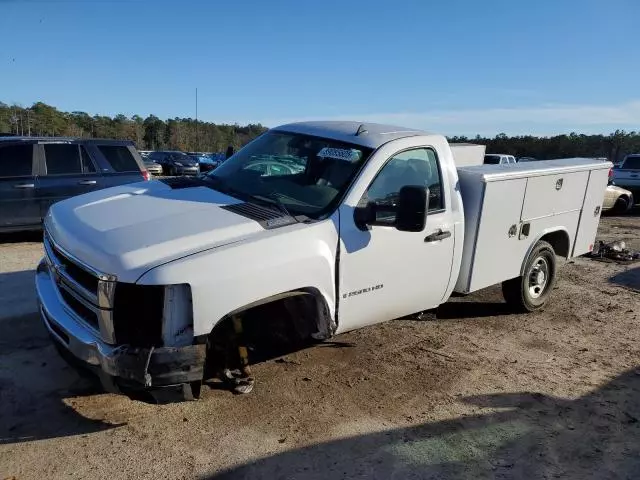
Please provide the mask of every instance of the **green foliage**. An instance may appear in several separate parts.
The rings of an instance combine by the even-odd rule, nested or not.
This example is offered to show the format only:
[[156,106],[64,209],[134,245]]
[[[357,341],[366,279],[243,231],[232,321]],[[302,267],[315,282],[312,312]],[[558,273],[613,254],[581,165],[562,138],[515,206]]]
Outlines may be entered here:
[[[137,115],[130,117],[120,114],[114,117],[94,115],[79,111],[63,112],[42,102],[37,102],[28,108],[0,103],[0,132],[15,133],[24,135],[90,137],[125,139],[134,141],[139,149],[177,149],[187,151],[205,151],[224,152],[229,145],[239,148],[266,130],[263,125],[251,124],[245,126],[208,123],[187,118],[160,119],[153,115],[143,118]],[[451,137],[449,141],[479,143],[487,145],[487,153],[511,154],[520,157],[526,156],[541,159],[548,159],[568,157],[605,157],[617,162],[627,153],[640,151],[640,132],[627,132],[618,130],[608,135],[587,135],[574,133],[550,137],[520,136],[510,137],[504,134],[499,134],[492,138],[476,137]]]
[[224,152],[229,145],[233,145],[237,150],[267,129],[259,124],[250,124],[246,126],[219,124],[199,121],[189,118],[175,118],[164,121],[153,115],[143,118],[137,115],[130,117],[120,114],[113,117],[97,115],[92,116],[84,111],[63,112],[40,101],[27,108],[15,105],[10,106],[0,101],[0,134],[5,133],[38,136],[64,136],[123,139],[135,141],[136,147],[143,150],[160,149],[177,149],[187,151],[201,151]]
[[603,157],[615,162],[621,160],[625,154],[630,153],[640,152],[640,132],[626,132],[619,130],[608,135],[588,135],[573,133],[566,135],[559,135],[551,137],[519,136],[509,137],[502,133],[492,138],[484,138],[479,136],[472,138],[456,136],[448,139],[452,142],[467,142],[486,145],[486,153],[509,154],[519,157],[533,157],[537,159],[549,159],[579,157]]

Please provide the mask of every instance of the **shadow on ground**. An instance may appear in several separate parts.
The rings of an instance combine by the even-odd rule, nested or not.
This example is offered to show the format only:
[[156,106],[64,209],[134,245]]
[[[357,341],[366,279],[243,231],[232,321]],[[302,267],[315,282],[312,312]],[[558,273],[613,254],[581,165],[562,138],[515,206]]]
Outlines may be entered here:
[[35,286],[35,270],[25,270],[21,271],[0,273],[0,320],[21,316],[32,313],[37,312]]
[[95,383],[81,377],[59,357],[52,344],[37,313],[16,317],[0,319],[0,444],[6,444],[91,433],[119,426],[81,416],[72,407],[74,397],[96,394],[102,392]]
[[626,270],[617,274],[610,278],[610,282],[614,284],[626,287],[640,292],[640,266],[636,266],[636,267]]
[[461,319],[500,316],[506,316],[515,314],[513,307],[504,302],[454,301],[456,300],[440,305],[435,311],[435,315],[437,319]]
[[460,401],[483,407],[494,408],[493,412],[354,437],[290,451],[250,463],[206,478],[210,480],[233,479],[285,479],[366,478],[389,479],[440,478],[513,478],[528,479],[551,478],[590,479],[615,478],[638,478],[640,465],[640,370],[633,368],[605,385],[578,399],[570,400],[533,393],[511,393],[465,398]]
[[42,231],[26,231],[24,232],[4,233],[0,233],[0,244],[18,243],[29,242],[43,242],[43,235]]

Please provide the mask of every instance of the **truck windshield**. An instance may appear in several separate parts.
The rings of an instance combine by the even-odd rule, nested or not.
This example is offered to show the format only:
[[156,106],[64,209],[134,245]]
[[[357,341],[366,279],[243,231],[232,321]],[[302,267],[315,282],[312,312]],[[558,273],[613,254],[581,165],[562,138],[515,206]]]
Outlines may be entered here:
[[268,131],[236,153],[204,178],[212,183],[215,189],[247,201],[272,203],[293,215],[303,215],[313,218],[318,218],[333,210],[361,167],[371,154],[372,149],[335,140],[294,133],[278,131]]

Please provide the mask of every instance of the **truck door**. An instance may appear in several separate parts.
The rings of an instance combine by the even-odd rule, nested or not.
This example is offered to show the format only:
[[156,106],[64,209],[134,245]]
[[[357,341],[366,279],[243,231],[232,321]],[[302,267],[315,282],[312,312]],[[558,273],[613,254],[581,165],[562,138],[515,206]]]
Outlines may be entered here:
[[[454,231],[453,218],[446,209],[443,178],[435,150],[423,147],[402,151],[389,158],[369,185],[360,203],[372,201],[377,205],[377,221],[387,222],[389,225],[377,225],[363,231],[355,225],[352,206],[344,205],[340,208],[340,238],[338,312],[338,331],[344,331],[422,311],[439,305],[442,301],[450,281],[454,247]],[[405,185],[422,185],[430,189],[429,211],[425,229],[421,232],[402,232],[394,228],[395,214],[392,207],[399,191]]]

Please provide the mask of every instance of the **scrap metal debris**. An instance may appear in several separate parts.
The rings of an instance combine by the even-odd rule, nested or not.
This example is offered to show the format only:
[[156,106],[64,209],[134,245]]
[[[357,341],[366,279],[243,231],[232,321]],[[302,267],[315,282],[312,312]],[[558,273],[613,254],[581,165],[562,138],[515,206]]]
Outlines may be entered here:
[[622,264],[628,264],[640,260],[640,252],[627,248],[625,241],[616,241],[608,243],[601,241],[600,240],[590,255],[590,258],[600,261],[609,262],[616,262]]

